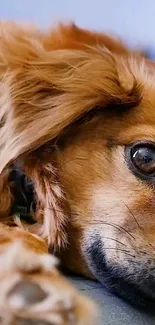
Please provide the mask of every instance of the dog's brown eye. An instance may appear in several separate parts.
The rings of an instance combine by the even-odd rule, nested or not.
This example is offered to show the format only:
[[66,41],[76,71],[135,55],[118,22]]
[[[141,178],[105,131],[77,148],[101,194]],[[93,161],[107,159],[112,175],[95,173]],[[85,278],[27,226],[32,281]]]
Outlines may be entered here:
[[147,180],[155,178],[155,144],[153,143],[136,143],[136,144],[129,146],[128,145],[125,149],[125,157],[128,165],[131,170],[134,174],[140,178]]
[[155,173],[155,148],[153,147],[138,147],[136,148],[131,150],[131,154],[132,154],[131,158],[133,163],[137,169],[142,172],[149,175]]

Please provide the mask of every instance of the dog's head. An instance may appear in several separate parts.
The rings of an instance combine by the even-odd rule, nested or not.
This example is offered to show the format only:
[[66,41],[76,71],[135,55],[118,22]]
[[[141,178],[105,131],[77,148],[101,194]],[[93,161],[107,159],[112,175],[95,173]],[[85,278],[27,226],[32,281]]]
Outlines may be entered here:
[[[37,31],[21,29],[16,26],[3,26],[0,41],[1,46],[0,55],[1,89],[0,106],[1,124],[0,137],[1,147],[0,166],[4,173],[1,177],[1,191],[4,195],[7,167],[15,160],[20,158],[33,182],[36,193],[37,209],[41,206],[44,226],[53,245],[58,234],[60,244],[64,238],[63,225],[68,237],[68,244],[60,253],[63,264],[76,271],[98,279],[119,294],[130,300],[143,304],[147,301],[155,302],[155,126],[155,69],[153,65],[137,53],[129,51],[120,43],[104,35],[80,30],[74,26],[66,27],[61,26],[57,31],[45,35]],[[8,205],[1,201],[1,211],[7,215],[13,199],[11,198]],[[10,197],[10,191],[5,194]],[[33,231],[39,231],[37,226]]]

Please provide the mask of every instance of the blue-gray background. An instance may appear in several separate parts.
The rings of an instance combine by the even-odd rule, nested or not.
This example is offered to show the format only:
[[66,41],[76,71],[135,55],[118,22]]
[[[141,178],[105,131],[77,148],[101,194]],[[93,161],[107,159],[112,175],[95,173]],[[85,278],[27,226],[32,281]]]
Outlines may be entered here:
[[122,37],[129,42],[139,44],[144,44],[147,46],[151,46],[155,47],[155,0],[0,0],[0,19],[10,19],[35,23],[45,26],[50,25],[58,20],[68,21],[73,19],[79,26],[98,29],[110,32],[114,32]]

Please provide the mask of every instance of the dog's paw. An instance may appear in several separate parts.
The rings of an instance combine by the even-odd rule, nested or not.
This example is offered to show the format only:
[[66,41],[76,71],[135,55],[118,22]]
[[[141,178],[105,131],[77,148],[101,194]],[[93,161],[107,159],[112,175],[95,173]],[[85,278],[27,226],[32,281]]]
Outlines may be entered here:
[[84,297],[63,278],[56,269],[55,266],[57,262],[55,258],[47,254],[40,255],[24,248],[21,242],[10,245],[3,255],[1,255],[0,260],[0,324],[3,325],[84,325],[93,324],[94,310],[94,306],[88,299]]

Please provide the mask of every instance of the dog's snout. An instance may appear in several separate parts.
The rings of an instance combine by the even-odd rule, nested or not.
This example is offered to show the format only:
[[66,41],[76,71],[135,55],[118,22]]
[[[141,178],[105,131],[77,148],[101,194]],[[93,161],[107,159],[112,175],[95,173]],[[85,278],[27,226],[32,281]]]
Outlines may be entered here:
[[[123,297],[131,303],[139,307],[144,308],[154,308],[155,300],[155,255],[152,248],[152,253],[147,251],[140,251],[134,247],[135,250],[133,254],[126,254],[126,251],[121,250],[121,255],[117,254],[117,250],[113,254],[114,258],[108,260],[107,253],[104,249],[104,244],[99,235],[96,241],[95,238],[90,247],[87,249],[86,253],[88,260],[89,266],[92,272],[95,276],[103,285],[107,287],[109,291]],[[122,258],[124,262],[122,264]]]

